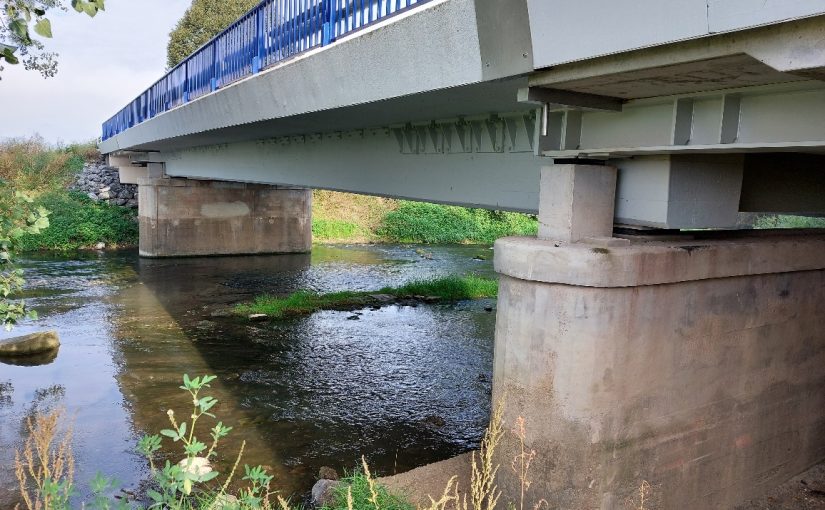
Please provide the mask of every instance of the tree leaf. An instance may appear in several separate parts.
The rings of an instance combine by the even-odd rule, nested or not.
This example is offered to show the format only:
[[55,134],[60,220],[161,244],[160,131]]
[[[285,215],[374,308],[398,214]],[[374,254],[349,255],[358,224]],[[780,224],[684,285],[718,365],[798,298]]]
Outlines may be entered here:
[[48,38],[52,38],[52,33],[51,24],[49,20],[44,18],[36,22],[34,26],[34,31],[41,36]]
[[83,10],[87,15],[91,17],[95,17],[98,11],[98,9],[96,5],[92,3],[88,2],[84,2],[82,6]]
[[20,18],[18,18],[11,21],[9,25],[9,30],[22,40],[29,41],[28,26],[24,20]]
[[0,57],[6,60],[7,63],[11,65],[15,65],[19,64],[19,60],[17,58],[10,49],[6,48],[3,52],[0,52]]

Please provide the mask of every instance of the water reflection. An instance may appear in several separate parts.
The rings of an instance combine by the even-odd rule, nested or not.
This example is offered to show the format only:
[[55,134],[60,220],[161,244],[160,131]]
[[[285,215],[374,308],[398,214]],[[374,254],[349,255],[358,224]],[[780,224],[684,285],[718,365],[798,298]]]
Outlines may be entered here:
[[288,493],[304,493],[321,465],[351,468],[362,453],[384,474],[452,456],[477,444],[488,413],[494,315],[483,310],[490,302],[362,310],[358,320],[347,320],[351,313],[327,312],[283,322],[254,325],[222,315],[227,305],[259,293],[283,294],[304,288],[325,291],[352,289],[366,290],[428,276],[470,272],[492,275],[489,249],[482,247],[433,247],[424,252],[408,246],[316,247],[311,255],[153,260],[139,259],[132,253],[85,255],[76,261],[50,257],[27,261],[31,300],[43,316],[37,324],[20,327],[14,334],[57,328],[64,346],[54,364],[35,367],[0,366],[0,489],[0,507],[13,500],[12,447],[19,441],[20,421],[39,390],[57,383],[66,389],[60,400],[75,417],[78,480],[87,480],[99,469],[136,488],[147,475],[144,461],[131,452],[138,434],[167,427],[165,410],[172,407],[184,414],[188,403],[178,388],[181,373],[213,373],[219,376],[211,391],[221,402],[217,411],[227,424],[236,426],[217,463],[220,470],[232,461],[242,439],[247,442],[245,463],[267,465],[276,472],[278,488]]

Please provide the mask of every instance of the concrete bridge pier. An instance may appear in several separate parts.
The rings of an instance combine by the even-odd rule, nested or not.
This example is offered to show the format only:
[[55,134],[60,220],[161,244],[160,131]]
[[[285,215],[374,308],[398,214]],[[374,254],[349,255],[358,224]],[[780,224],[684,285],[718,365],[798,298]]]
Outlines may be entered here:
[[216,181],[144,177],[137,179],[139,186],[140,255],[146,257],[164,257],[285,253],[310,252],[312,239],[311,224],[311,190],[304,188]]
[[[825,236],[821,233],[697,232],[660,241],[611,238],[616,171],[608,166],[554,165],[542,169],[539,238],[503,238],[495,244],[495,268],[501,276],[495,344],[494,399],[505,399],[505,419],[510,427],[518,416],[526,418],[525,450],[537,452],[529,470],[525,509],[544,499],[550,509],[626,509],[644,480],[650,484],[646,508],[720,509],[753,498],[825,458],[825,325],[821,305],[825,300]],[[507,496],[519,495],[521,480],[511,466],[522,450],[517,437],[508,432],[499,451],[499,484]]]

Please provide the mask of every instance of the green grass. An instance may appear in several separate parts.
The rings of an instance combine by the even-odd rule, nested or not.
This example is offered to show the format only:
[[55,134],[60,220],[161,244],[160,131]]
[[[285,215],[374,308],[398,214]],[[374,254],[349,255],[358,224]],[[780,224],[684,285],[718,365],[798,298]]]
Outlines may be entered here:
[[535,216],[523,214],[425,203],[402,201],[398,208],[388,213],[376,234],[389,241],[438,244],[457,243],[477,243],[492,244],[497,238],[514,235],[527,236],[535,235],[538,227]]
[[825,228],[825,218],[785,215],[777,215],[773,216],[763,216],[757,219],[754,224],[754,228],[761,229],[790,228]]
[[497,297],[498,281],[468,274],[468,276],[452,276],[412,282],[398,287],[387,287],[374,291],[363,292],[347,291],[322,294],[308,291],[299,291],[284,297],[277,297],[269,295],[258,296],[252,302],[236,305],[235,312],[240,315],[265,314],[272,318],[282,318],[286,316],[307,314],[326,309],[349,309],[373,304],[378,301],[371,295],[384,294],[399,298],[412,298],[416,296],[436,297],[444,301],[455,301],[469,299],[490,298]]
[[22,251],[46,250],[67,251],[91,247],[100,242],[106,243],[109,247],[113,245],[122,246],[136,245],[138,238],[138,225],[135,219],[136,215],[135,211],[93,201],[82,193],[59,191],[43,195],[36,201],[50,212],[50,226],[37,235],[28,234],[19,239],[18,248]]
[[352,496],[352,510],[358,510],[393,510],[415,510],[415,506],[402,498],[389,493],[385,487],[378,483],[374,483],[377,505],[373,503],[370,487],[370,481],[366,475],[361,472],[357,472],[351,476],[343,479],[335,489],[332,503],[328,506],[324,506],[320,510],[349,510],[347,499],[349,488]]
[[321,241],[331,241],[357,239],[366,237],[368,234],[363,227],[355,223],[348,221],[318,218],[314,218],[312,224],[312,231],[314,239]]

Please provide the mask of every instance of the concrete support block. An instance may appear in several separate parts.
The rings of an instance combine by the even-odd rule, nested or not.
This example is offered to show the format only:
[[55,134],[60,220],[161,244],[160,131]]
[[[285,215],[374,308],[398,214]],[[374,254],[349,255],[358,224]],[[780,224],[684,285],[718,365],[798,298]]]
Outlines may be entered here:
[[586,238],[607,237],[612,236],[617,169],[607,166],[566,164],[543,167],[541,171],[538,238],[568,242],[576,242]]
[[[604,248],[584,243],[564,244],[525,238],[506,238],[496,242],[496,269],[501,275],[495,343],[494,399],[505,399],[505,419],[510,429],[518,415],[526,419],[525,449],[537,451],[528,478],[531,483],[524,508],[533,508],[538,500],[547,499],[549,508],[625,509],[644,479],[652,485],[646,508],[689,509],[728,509],[775,486],[825,458],[825,321],[822,316],[825,292],[825,232],[799,234],[739,234],[666,242],[638,242]],[[520,494],[520,481],[509,465],[522,450],[516,437],[508,433],[499,451],[499,485],[511,498]]]
[[139,178],[140,255],[146,257],[166,257],[308,252],[311,248],[311,190],[300,188],[288,188],[266,185],[173,179]]

